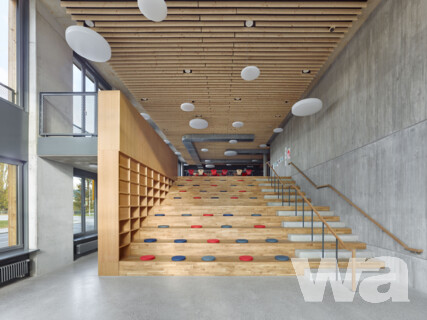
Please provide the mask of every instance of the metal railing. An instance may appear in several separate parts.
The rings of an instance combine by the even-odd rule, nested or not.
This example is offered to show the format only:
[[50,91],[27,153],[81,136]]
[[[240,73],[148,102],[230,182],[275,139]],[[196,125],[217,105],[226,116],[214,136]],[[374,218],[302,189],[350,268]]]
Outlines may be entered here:
[[304,174],[304,172],[297,167],[294,163],[290,162],[290,163],[311,185],[317,189],[329,188],[333,191],[364,216],[373,223],[394,240],[398,243],[405,249],[409,251],[415,253],[420,254],[424,251],[422,249],[418,249],[412,248],[408,246],[402,241],[369,215],[363,210],[355,204],[352,201],[330,184],[317,186],[308,176]]
[[[274,187],[274,192],[281,193],[282,206],[287,202],[290,207],[291,203],[291,189],[295,190],[295,197],[294,204],[296,217],[298,214],[298,194],[302,199],[302,226],[305,227],[305,205],[306,203],[311,210],[311,241],[314,242],[314,213],[322,224],[322,258],[324,258],[325,252],[325,225],[328,230],[335,238],[335,248],[336,270],[337,278],[339,269],[338,260],[339,247],[352,252],[351,264],[352,274],[352,290],[356,291],[356,249],[348,247],[339,236],[320,214],[310,201],[306,197],[295,184],[292,183],[286,184],[277,173],[268,161],[267,164],[270,169],[269,181],[272,187]],[[284,188],[288,190],[288,202],[284,198]]]
[[0,82],[0,97],[14,104],[15,104],[16,98],[16,93],[14,89]]
[[39,104],[39,134],[44,137],[53,136],[65,136],[86,137],[97,136],[98,96],[98,92],[41,92]]

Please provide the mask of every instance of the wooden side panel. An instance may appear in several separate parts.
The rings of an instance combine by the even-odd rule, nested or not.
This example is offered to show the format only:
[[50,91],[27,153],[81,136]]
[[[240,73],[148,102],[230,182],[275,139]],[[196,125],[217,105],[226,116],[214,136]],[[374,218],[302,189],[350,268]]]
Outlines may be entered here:
[[130,103],[122,93],[121,95],[121,110],[120,114],[121,122],[120,151],[139,161],[152,169],[172,178],[177,176],[177,157],[168,146],[149,124]]
[[118,210],[119,202],[118,196],[119,192],[119,164],[118,157],[120,129],[120,97],[118,93],[113,91],[105,91],[99,93],[98,116],[98,269],[99,275],[105,276],[110,275],[118,275],[119,270],[118,268],[119,252],[118,243],[119,233],[118,226],[119,214]]
[[114,276],[119,275],[119,261],[129,255],[131,241],[135,238],[142,222],[152,207],[161,203],[166,196],[172,183],[172,178],[177,175],[177,157],[127,100],[120,91],[103,91],[99,93],[98,122],[98,233],[99,250],[98,257],[98,271],[100,276]]

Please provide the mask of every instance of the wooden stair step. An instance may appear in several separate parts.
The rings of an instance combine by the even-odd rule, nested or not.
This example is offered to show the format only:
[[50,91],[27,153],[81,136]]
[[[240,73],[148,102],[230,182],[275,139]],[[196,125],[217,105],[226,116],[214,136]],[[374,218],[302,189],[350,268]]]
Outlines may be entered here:
[[[220,256],[216,257],[216,261],[210,262],[205,262],[201,260],[202,256],[188,256],[185,261],[177,262],[171,261],[171,256],[156,256],[156,260],[146,261],[141,261],[138,256],[131,256],[119,262],[119,271],[120,275],[151,276],[163,276],[167,275],[184,276],[282,276],[300,274],[304,274],[304,269],[295,270],[291,261],[276,261],[273,256],[254,256],[254,261],[246,262],[239,261],[238,256]],[[363,258],[356,263],[356,267],[366,269],[378,269],[385,266],[382,261],[370,261],[366,262]],[[315,269],[319,268],[320,260],[310,260],[309,265],[310,269]],[[347,268],[349,264],[348,260],[340,260],[338,263],[339,268],[343,269]],[[336,260],[331,260],[329,265],[323,265],[329,268],[336,266]]]

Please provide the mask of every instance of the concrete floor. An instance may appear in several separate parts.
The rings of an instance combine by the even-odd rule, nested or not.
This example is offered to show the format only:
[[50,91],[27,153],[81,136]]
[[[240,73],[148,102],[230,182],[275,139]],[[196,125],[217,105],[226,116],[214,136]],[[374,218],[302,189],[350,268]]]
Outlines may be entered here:
[[427,296],[411,289],[409,295],[410,303],[390,303],[374,304],[366,303],[359,297],[352,303],[334,303],[330,286],[326,290],[324,303],[305,303],[295,277],[97,277],[97,255],[93,254],[78,260],[70,266],[60,271],[35,278],[26,279],[0,289],[0,307],[2,320],[26,319],[80,319],[121,319],[242,319],[246,320],[255,319],[347,319],[370,319],[426,319],[427,305]]

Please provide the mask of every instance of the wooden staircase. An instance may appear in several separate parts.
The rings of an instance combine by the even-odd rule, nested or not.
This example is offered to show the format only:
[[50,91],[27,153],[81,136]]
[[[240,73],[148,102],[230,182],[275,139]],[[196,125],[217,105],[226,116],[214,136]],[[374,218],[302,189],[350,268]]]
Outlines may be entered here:
[[[266,177],[180,177],[161,204],[154,207],[142,222],[141,226],[130,245],[130,254],[119,261],[120,275],[184,275],[216,276],[251,275],[296,275],[291,261],[276,261],[276,255],[309,258],[310,268],[318,268],[320,259],[322,246],[321,238],[322,230],[318,217],[314,215],[314,241],[311,241],[311,211],[305,211],[304,224],[300,197],[295,198],[295,192],[291,191],[289,204],[289,193],[285,191],[286,205],[282,205],[281,199],[268,182]],[[364,261],[371,256],[366,250],[366,244],[358,241],[357,236],[352,234],[352,230],[344,225],[336,215],[327,206],[315,206],[322,216],[334,229],[350,248],[358,250],[364,269],[383,267],[382,261]],[[325,257],[335,257],[335,238],[325,230]],[[350,251],[340,250],[339,268],[347,268]],[[248,255],[253,256],[253,261],[248,262],[240,261],[239,256]],[[155,260],[141,261],[140,257],[146,255],[155,255]],[[171,261],[172,256],[186,256],[184,261]],[[215,261],[206,262],[201,259],[205,256],[215,256]],[[220,243],[208,243],[208,239],[218,239]],[[236,243],[236,239],[246,239],[248,243]],[[176,243],[175,239],[185,239],[186,243]],[[145,242],[144,239],[156,239],[156,242]],[[289,178],[284,178],[290,184],[296,183]],[[267,242],[266,239],[277,239],[275,243]],[[203,226],[198,229],[191,226]]]

